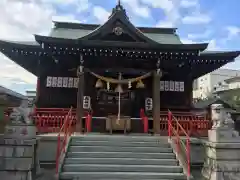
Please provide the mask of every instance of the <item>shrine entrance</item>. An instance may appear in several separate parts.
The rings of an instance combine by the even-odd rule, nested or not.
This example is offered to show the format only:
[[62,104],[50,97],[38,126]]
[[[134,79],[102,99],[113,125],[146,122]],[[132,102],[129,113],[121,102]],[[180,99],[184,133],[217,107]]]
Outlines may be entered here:
[[[92,89],[93,82],[95,87],[93,92],[85,92],[86,95],[88,93],[91,98],[91,109],[93,113],[93,116],[100,119],[104,119],[102,123],[105,127],[101,124],[102,128],[109,132],[130,132],[133,128],[130,126],[136,126],[133,124],[139,124],[142,128],[142,122],[140,116],[140,109],[144,108],[145,98],[141,92],[149,89],[145,89],[145,83],[147,82],[147,78],[151,76],[151,73],[148,73],[142,76],[137,77],[133,77],[128,75],[117,72],[114,74],[103,74],[99,75],[89,70],[88,80],[92,82],[85,85],[89,86],[84,89]],[[99,123],[102,120],[98,120]]]
[[117,132],[123,132],[124,130],[124,133],[129,132],[131,129],[131,125],[132,107],[133,103],[132,102],[134,99],[134,92],[130,90],[124,91],[120,93],[118,92],[113,91],[109,91],[102,89],[101,89],[97,91],[96,105],[96,109],[102,114],[106,116],[106,131],[109,131],[110,133]]
[[134,91],[132,90],[128,90],[119,94],[119,92],[112,91],[108,91],[104,89],[99,89],[101,90],[97,90],[96,104],[96,108],[97,108],[100,114],[105,115],[113,115],[118,116],[118,114],[121,116],[131,116],[132,114],[132,102],[134,99]]

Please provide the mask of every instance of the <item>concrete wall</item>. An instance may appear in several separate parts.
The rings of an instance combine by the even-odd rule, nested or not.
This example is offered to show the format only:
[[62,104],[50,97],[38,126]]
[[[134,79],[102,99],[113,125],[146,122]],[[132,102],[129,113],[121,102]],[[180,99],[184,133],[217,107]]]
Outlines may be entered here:
[[[191,161],[191,165],[193,166],[197,165],[195,166],[201,165],[204,161],[206,153],[204,144],[205,140],[209,139],[207,138],[198,139],[196,138],[191,138],[190,147],[190,153],[191,151],[190,157]],[[186,139],[185,141],[184,137],[181,137],[185,143],[186,146]]]
[[39,135],[40,141],[38,153],[39,153],[39,159],[41,163],[55,163],[56,161],[57,143],[58,143],[57,139],[57,135]]
[[205,146],[204,146],[202,141],[203,141],[205,140],[201,140],[193,138],[191,141],[191,147],[190,145],[191,151],[191,163],[193,166],[198,165],[203,163],[206,156]]

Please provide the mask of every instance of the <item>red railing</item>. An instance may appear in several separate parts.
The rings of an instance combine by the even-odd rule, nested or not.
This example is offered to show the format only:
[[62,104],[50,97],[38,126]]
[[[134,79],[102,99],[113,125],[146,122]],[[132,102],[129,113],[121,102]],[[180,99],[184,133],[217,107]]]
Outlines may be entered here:
[[[70,108],[36,108],[33,116],[35,123],[37,127],[38,133],[58,133],[64,122],[64,119],[68,112]],[[206,115],[197,115],[196,113],[184,112],[177,112],[172,112],[174,116],[178,121],[187,133],[192,136],[207,136],[207,132],[212,126],[212,121],[206,118]],[[160,129],[162,135],[167,135],[168,127],[168,111],[160,111]],[[144,110],[142,108],[140,112],[140,117],[142,121],[143,125],[144,133],[148,132],[149,125],[148,118],[145,114]],[[91,132],[92,116],[87,112],[85,112],[85,132]],[[76,125],[76,109],[72,109],[73,122],[73,126]],[[13,108],[8,108],[5,112],[6,121]],[[182,134],[181,130],[179,134]]]
[[145,114],[144,110],[142,108],[140,111],[140,117],[143,123],[143,131],[144,133],[148,133],[149,126],[148,119],[148,118]]
[[[66,148],[67,143],[69,139],[73,131],[73,126],[72,128],[73,122],[72,108],[71,107],[64,119],[64,122],[58,134],[57,150],[56,159],[56,174],[58,174],[59,170],[59,166],[61,159],[60,159],[62,156],[64,152],[65,154]],[[63,138],[63,139],[61,138],[62,136]]]
[[92,122],[92,116],[89,112],[86,117],[85,124],[86,128],[85,126],[86,132],[89,132],[87,133],[91,132]]
[[[37,108],[35,109],[34,118],[38,133],[54,133],[59,132],[60,129],[63,125],[65,121],[65,118],[68,113],[71,110],[68,108]],[[71,113],[72,111],[73,121],[73,125],[76,124],[76,113],[72,108]]]
[[[186,130],[183,127],[179,122],[175,116],[174,117],[171,111],[168,111],[168,133],[169,139],[171,139],[176,145],[176,152],[178,156],[183,156],[185,155],[184,159],[187,167],[187,172],[188,179],[191,175],[190,170],[190,137]],[[180,132],[183,132],[181,133],[183,137],[180,136]],[[185,142],[184,140],[185,137]]]
[[[37,127],[39,133],[43,133],[58,132],[62,126],[64,122],[64,119],[70,109],[68,108],[36,108],[34,113],[35,123]],[[92,118],[91,114],[89,112],[85,111],[85,118],[84,116],[85,122],[85,128],[86,132],[91,132],[91,128]],[[76,109],[72,109],[73,122],[72,125],[75,126],[76,124]]]
[[[207,136],[207,133],[210,128],[211,130],[212,125],[212,121],[208,119],[206,114],[201,115],[201,114],[192,113],[188,112],[172,112],[173,115],[178,122],[188,134],[192,136],[197,135],[194,133],[198,131],[201,136]],[[161,132],[167,132],[168,128],[168,112],[164,111],[161,112],[160,121],[160,126]],[[181,129],[179,133],[184,136],[184,132],[182,132]],[[174,121],[173,124],[176,124]]]

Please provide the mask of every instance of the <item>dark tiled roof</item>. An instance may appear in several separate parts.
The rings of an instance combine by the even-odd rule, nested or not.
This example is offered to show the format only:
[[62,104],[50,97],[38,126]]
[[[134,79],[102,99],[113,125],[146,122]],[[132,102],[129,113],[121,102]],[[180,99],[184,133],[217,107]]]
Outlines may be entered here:
[[15,97],[21,99],[27,99],[27,97],[21,94],[11,90],[2,86],[0,86],[0,94],[3,94],[4,96],[4,94]]

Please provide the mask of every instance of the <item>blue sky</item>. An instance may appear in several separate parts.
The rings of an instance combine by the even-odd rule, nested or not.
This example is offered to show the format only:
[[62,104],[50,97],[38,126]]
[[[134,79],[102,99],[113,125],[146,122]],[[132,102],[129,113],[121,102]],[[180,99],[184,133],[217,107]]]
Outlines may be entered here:
[[[240,22],[238,13],[240,4],[240,0],[122,0],[122,3],[126,10],[129,17],[133,24],[137,26],[160,27],[177,27],[179,35],[183,43],[188,43],[209,42],[208,50],[240,50]],[[116,4],[117,0],[28,0],[0,0],[0,10],[2,15],[0,18],[0,30],[1,28],[0,38],[10,40],[34,40],[32,34],[48,34],[52,26],[52,20],[88,23],[94,23],[101,24],[106,21],[112,9]],[[35,89],[36,77],[26,71],[12,62],[12,61],[0,54],[0,62],[3,66],[0,66],[0,84],[24,94],[27,89]],[[228,65],[223,68],[240,69],[240,60]]]

